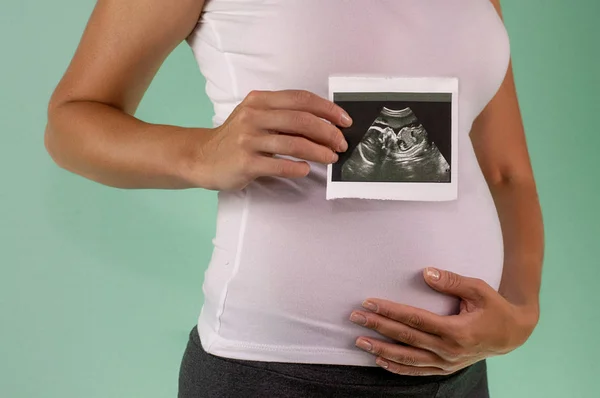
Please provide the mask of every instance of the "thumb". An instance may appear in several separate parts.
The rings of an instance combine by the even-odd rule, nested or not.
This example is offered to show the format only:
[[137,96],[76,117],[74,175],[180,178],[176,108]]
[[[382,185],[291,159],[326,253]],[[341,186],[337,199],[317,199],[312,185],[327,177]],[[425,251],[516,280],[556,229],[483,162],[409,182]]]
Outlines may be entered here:
[[483,302],[486,296],[487,290],[487,285],[484,281],[480,279],[463,276],[449,271],[429,267],[424,269],[424,276],[426,283],[434,289],[440,292],[456,296],[468,301],[475,302]]

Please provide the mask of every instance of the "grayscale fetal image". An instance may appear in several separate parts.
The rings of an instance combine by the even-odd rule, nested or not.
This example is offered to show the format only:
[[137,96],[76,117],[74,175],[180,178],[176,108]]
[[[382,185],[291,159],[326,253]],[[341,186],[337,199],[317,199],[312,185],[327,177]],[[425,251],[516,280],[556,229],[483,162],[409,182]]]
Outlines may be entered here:
[[[451,119],[449,103],[439,102],[427,102],[408,105],[404,102],[382,104],[371,101],[359,102],[345,103],[337,102],[348,112],[355,122],[355,126],[342,130],[349,144],[348,150],[340,156],[339,161],[333,165],[332,181],[375,182],[450,182],[450,167]],[[420,108],[418,112],[412,108]]]

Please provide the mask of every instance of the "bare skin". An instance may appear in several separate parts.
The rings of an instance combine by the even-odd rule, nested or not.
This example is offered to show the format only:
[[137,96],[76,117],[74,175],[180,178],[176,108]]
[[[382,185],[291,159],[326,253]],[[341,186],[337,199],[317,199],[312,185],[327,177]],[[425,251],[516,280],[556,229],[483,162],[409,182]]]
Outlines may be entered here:
[[[342,109],[329,101],[307,91],[251,92],[222,125],[216,128],[192,128],[146,123],[133,116],[152,79],[168,55],[194,29],[204,4],[203,0],[182,0],[176,3],[165,0],[98,0],[72,61],[50,100],[45,138],[46,148],[57,164],[65,169],[102,184],[125,189],[170,189],[203,188],[217,190],[238,190],[262,175],[301,179],[309,173],[307,162],[275,158],[274,153],[327,164],[337,160],[336,152],[347,150],[347,145],[338,127],[352,124]],[[501,222],[505,245],[504,271],[499,293],[481,280],[441,271],[437,280],[424,271],[425,280],[433,289],[462,298],[461,314],[442,317],[417,308],[376,298],[367,299],[378,308],[354,312],[366,317],[366,326],[409,347],[369,338],[357,339],[370,341],[377,361],[386,360],[390,372],[411,375],[449,374],[484,358],[509,352],[525,342],[537,324],[539,313],[539,297],[543,251],[543,224],[516,94],[511,64],[503,84],[494,98],[477,118],[471,132],[471,138],[480,164],[493,196]],[[499,0],[491,0],[497,10],[501,14]]]
[[47,150],[58,165],[70,171],[105,185],[122,188],[150,188],[175,189],[199,187],[216,190],[240,189],[259,176],[297,178],[306,176],[310,169],[306,162],[274,158],[272,154],[289,155],[301,159],[324,163],[337,162],[337,151],[347,150],[347,144],[338,126],[348,126],[351,122],[349,116],[337,105],[312,93],[301,90],[287,90],[276,92],[251,92],[219,128],[190,128],[146,123],[132,116],[158,69],[172,50],[186,38],[195,26],[203,6],[203,1],[191,0],[175,3],[164,0],[135,0],[124,2],[113,0],[99,0],[93,12],[71,63],[52,96],[49,106],[45,142]]

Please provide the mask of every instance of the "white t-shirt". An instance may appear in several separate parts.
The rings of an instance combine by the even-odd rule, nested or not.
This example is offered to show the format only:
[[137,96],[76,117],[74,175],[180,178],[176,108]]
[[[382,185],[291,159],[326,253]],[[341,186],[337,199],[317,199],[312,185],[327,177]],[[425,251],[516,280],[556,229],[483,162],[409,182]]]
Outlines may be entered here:
[[208,0],[196,29],[187,39],[206,81],[206,91],[214,106],[213,126],[219,126],[251,90],[307,89],[327,99],[329,74],[380,74],[392,76],[454,76],[459,78],[458,200],[445,202],[374,201],[357,199],[325,200],[326,166],[311,162],[311,173],[303,179],[260,178],[240,192],[220,192],[214,249],[203,286],[205,300],[197,323],[204,350],[214,355],[247,360],[375,366],[373,355],[354,346],[359,335],[388,340],[377,332],[354,324],[347,318],[366,298],[376,297],[416,306],[441,314],[456,312],[458,299],[438,293],[423,282],[422,268],[432,266],[483,279],[496,289],[499,285],[503,262],[503,243],[496,209],[468,136],[473,121],[496,93],[506,73],[510,55],[507,32],[491,3],[486,0],[370,0]]

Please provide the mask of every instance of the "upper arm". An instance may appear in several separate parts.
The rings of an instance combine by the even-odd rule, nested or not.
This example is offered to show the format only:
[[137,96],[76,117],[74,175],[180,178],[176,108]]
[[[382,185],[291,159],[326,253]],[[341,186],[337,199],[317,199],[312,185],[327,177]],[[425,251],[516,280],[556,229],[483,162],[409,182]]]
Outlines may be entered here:
[[[479,164],[488,182],[499,182],[507,180],[532,180],[533,176],[528,152],[523,124],[518,102],[512,66],[512,62],[509,62],[507,72],[503,81],[496,94],[474,121],[470,135]],[[491,0],[500,15],[500,9],[499,0]]]
[[55,90],[50,100],[49,109],[68,101],[92,101],[105,103],[129,113],[133,114],[156,73],[166,58],[191,32],[197,23],[204,4],[204,0],[98,0],[95,6],[72,59],[64,75]]

